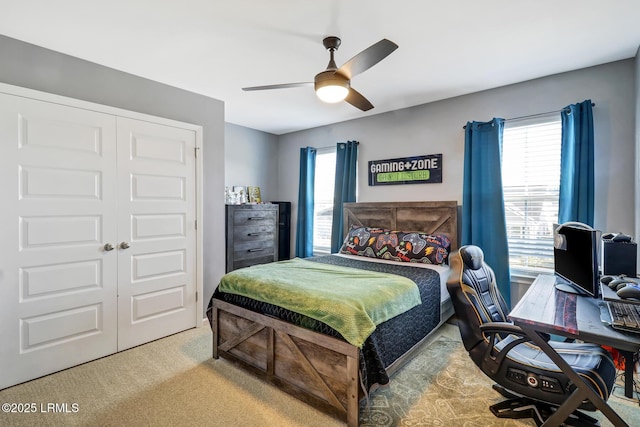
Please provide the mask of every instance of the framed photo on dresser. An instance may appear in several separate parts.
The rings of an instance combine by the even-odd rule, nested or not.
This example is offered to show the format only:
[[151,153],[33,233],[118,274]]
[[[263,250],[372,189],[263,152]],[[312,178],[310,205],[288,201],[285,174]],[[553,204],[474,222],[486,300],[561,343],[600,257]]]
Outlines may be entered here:
[[248,199],[249,203],[261,203],[261,199],[260,188],[261,187],[249,186],[248,185],[247,190],[249,201]]

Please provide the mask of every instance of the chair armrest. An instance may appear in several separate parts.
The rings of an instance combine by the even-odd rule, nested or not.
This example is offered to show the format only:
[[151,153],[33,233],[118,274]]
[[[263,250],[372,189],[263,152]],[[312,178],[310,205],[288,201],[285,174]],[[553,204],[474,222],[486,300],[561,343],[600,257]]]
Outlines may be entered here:
[[[504,359],[512,348],[520,344],[533,341],[526,335],[519,326],[506,322],[491,322],[480,325],[480,331],[484,334],[489,336],[489,344],[484,355],[483,360],[484,368],[493,374],[497,373]],[[504,338],[500,336],[508,335],[514,335],[516,338],[507,344],[501,349],[496,348],[496,344]],[[548,334],[542,334],[547,342],[550,338]]]
[[[481,332],[486,333],[507,333],[521,337],[527,337],[520,327],[508,322],[490,322],[479,325]],[[549,341],[550,335],[546,333],[539,332],[545,340],[545,341]],[[529,338],[527,341],[531,341]]]
[[525,335],[521,328],[511,323],[505,322],[488,322],[480,325],[481,332],[486,333],[498,333],[502,332],[517,335],[525,336]]

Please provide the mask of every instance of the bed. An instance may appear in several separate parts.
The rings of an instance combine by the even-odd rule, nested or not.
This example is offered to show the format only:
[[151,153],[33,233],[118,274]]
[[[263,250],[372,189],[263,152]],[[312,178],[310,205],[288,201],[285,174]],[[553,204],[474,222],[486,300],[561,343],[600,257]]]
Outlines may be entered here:
[[[332,327],[276,305],[217,290],[209,303],[208,315],[213,329],[213,358],[221,357],[234,362],[285,391],[323,411],[343,420],[350,426],[358,426],[359,401],[368,392],[389,381],[389,377],[407,361],[430,335],[454,313],[446,288],[448,267],[423,268],[407,263],[379,260],[373,262],[367,257],[344,254],[307,259],[315,265],[333,265],[378,271],[407,277],[417,283],[422,303],[380,324],[361,346],[352,344]],[[344,205],[344,231],[346,235],[356,227],[419,231],[434,235],[447,235],[451,243],[450,252],[457,249],[457,203],[453,201],[439,202],[348,203]]]

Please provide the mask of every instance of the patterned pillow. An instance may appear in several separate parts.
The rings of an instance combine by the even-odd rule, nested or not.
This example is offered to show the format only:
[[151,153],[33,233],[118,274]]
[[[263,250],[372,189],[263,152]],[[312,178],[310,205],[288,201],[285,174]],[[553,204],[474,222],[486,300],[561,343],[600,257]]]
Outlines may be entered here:
[[396,231],[379,228],[353,226],[347,235],[339,252],[345,254],[352,254],[356,255],[401,262],[416,262],[439,265],[446,264],[451,244],[449,237],[440,234],[432,235],[421,232]]

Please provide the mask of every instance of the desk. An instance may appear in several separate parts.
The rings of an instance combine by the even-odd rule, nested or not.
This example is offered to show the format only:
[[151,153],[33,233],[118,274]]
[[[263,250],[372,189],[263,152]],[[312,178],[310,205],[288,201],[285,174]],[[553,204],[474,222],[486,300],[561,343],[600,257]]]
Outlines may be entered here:
[[[527,334],[571,380],[577,387],[573,393],[543,425],[548,426],[558,426],[587,398],[616,426],[628,426],[611,407],[596,394],[587,384],[546,341],[543,334],[555,334],[601,345],[606,345],[620,350],[626,354],[632,354],[640,350],[640,334],[621,333],[602,323],[600,317],[599,300],[593,298],[566,293],[555,289],[555,277],[551,275],[539,275],[525,294],[509,314],[509,318]],[[630,361],[625,365],[631,365]]]

